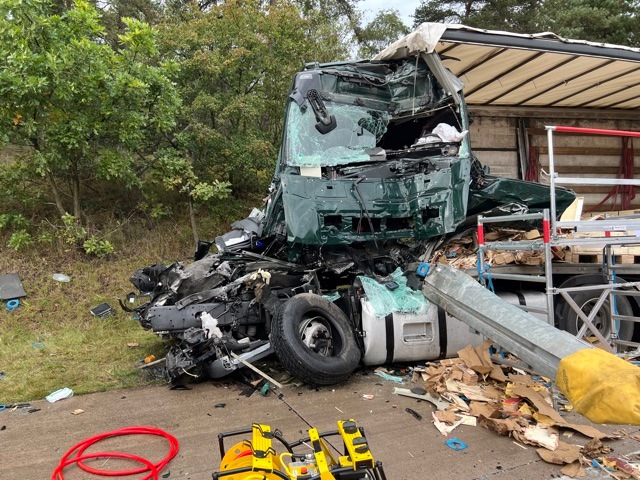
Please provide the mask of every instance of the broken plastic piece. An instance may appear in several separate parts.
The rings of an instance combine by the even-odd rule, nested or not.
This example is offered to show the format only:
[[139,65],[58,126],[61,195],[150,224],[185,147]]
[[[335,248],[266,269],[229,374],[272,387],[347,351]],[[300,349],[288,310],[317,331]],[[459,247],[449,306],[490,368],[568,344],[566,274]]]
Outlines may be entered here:
[[7,311],[12,311],[16,309],[19,305],[19,300],[17,299],[13,299],[8,301],[6,307]]
[[404,382],[403,381],[402,377],[394,376],[381,371],[376,371],[375,374],[387,380],[397,383],[401,384]]
[[64,274],[60,273],[56,273],[52,275],[52,277],[53,279],[60,282],[67,283],[71,281],[70,277]]
[[104,318],[108,316],[112,313],[112,308],[109,304],[105,303],[102,303],[91,309],[90,310],[91,314],[100,318]]
[[444,442],[449,448],[450,448],[457,451],[462,450],[468,447],[469,446],[465,443],[455,438],[447,440],[448,441]]
[[413,416],[418,420],[422,420],[422,415],[412,409],[407,407],[406,409],[405,407],[405,411],[409,413]]
[[429,271],[429,265],[426,263],[422,262],[417,268],[416,270],[416,274],[420,277],[425,278]]
[[45,397],[49,403],[53,403],[60,400],[72,397],[74,392],[69,388],[65,387],[54,392]]

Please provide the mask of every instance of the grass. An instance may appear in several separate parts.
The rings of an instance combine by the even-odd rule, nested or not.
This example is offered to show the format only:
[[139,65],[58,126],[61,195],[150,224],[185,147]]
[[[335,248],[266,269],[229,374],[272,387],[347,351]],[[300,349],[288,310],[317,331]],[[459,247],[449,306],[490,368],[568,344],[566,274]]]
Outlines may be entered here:
[[[73,247],[55,242],[18,253],[8,248],[0,248],[0,274],[18,273],[27,294],[15,311],[6,311],[4,303],[0,305],[0,371],[5,374],[0,380],[0,405],[40,399],[59,388],[68,387],[78,394],[145,385],[154,381],[137,368],[144,357],[152,354],[159,358],[163,357],[167,347],[153,333],[143,330],[130,314],[119,309],[117,298],[124,299],[127,293],[135,290],[128,279],[137,268],[161,262],[167,264],[176,260],[187,261],[193,256],[194,244],[187,218],[183,216],[178,222],[175,218],[163,221],[150,230],[142,221],[132,222],[113,236],[116,253],[104,260],[89,257]],[[228,224],[249,211],[245,205],[227,209],[224,219],[201,219],[201,237],[211,239],[228,229]],[[91,315],[89,310],[104,301],[113,307],[113,314],[103,319]],[[69,283],[56,282],[51,276],[55,273],[64,273],[72,279]],[[0,238],[0,246],[6,244],[6,238]]]

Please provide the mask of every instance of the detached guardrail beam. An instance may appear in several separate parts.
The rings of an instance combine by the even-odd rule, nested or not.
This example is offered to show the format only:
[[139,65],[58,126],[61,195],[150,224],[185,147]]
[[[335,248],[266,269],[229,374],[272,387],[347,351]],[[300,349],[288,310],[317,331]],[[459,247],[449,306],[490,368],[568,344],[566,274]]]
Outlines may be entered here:
[[465,273],[443,264],[436,264],[431,267],[426,277],[422,292],[427,299],[521,359],[542,375],[555,379],[561,359],[578,351],[595,347],[566,332],[558,329],[539,319],[532,316],[515,306],[507,303],[478,283]]

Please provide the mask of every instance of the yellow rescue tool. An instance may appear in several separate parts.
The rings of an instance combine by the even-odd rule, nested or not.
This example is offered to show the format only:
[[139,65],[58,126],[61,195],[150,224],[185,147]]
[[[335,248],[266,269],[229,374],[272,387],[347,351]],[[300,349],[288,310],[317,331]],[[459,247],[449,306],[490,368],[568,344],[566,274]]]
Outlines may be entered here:
[[[279,430],[271,431],[270,426],[256,423],[249,429],[219,434],[219,441],[221,456],[220,471],[213,474],[213,479],[238,480],[273,480],[277,479],[294,480],[387,480],[381,463],[374,461],[363,430],[357,426],[354,420],[336,422],[339,430],[321,433],[315,428],[308,429],[309,437],[290,443],[286,441]],[[330,452],[325,437],[340,436],[344,446],[344,454],[336,457]],[[225,452],[224,439],[233,436],[246,435],[252,433],[252,440],[244,440],[234,445]],[[286,450],[278,455],[273,445],[273,440],[277,440]],[[296,453],[300,446],[307,448],[307,453]]]

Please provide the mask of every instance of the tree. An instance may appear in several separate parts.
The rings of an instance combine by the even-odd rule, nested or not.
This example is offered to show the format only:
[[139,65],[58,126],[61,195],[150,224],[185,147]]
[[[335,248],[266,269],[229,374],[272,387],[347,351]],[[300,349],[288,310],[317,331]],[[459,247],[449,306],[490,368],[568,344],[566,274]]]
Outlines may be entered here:
[[257,0],[228,1],[203,12],[195,8],[173,23],[168,23],[162,34],[163,49],[180,62],[179,89],[184,102],[178,127],[171,141],[176,151],[190,159],[197,176],[211,183],[218,181],[220,185],[231,185],[236,196],[254,192],[263,192],[270,179],[282,133],[282,117],[285,99],[294,73],[303,66],[303,61],[328,61],[344,55],[343,48],[329,28],[312,32],[310,21],[301,17],[298,8],[288,3],[279,4],[275,7],[266,6]]
[[640,47],[640,2],[636,0],[561,0],[547,0],[541,14],[545,29],[567,38],[579,39],[623,45],[635,47]]
[[360,46],[359,55],[362,58],[370,58],[385,48],[400,37],[409,33],[409,29],[402,21],[397,10],[381,10],[376,16],[362,31],[362,36],[365,44]]
[[533,33],[551,31],[563,37],[598,42],[604,42],[632,46],[640,46],[640,3],[636,0],[470,0],[441,3],[436,0],[423,0],[416,10],[414,16],[414,27],[423,22],[461,23],[472,27],[511,31],[519,33]]
[[438,0],[422,0],[421,4],[416,8],[414,15],[414,28],[424,22],[449,23],[467,24],[470,17],[475,13],[481,10],[488,3],[484,0],[472,0],[448,2],[442,2]]
[[[140,159],[147,154],[151,137],[173,126],[175,111],[180,103],[169,75],[175,68],[159,60],[152,29],[145,23],[131,19],[124,20],[127,29],[119,38],[121,48],[115,49],[103,40],[104,29],[100,24],[99,13],[87,2],[79,0],[61,13],[56,13],[55,6],[43,0],[3,0],[0,7],[0,140],[31,147],[31,155],[10,167],[25,176],[44,179],[48,184],[51,200],[61,217],[70,211],[78,223],[83,217],[84,192],[97,180],[113,181],[112,187],[131,187],[140,183],[137,173]],[[8,174],[5,179],[15,178]]]

